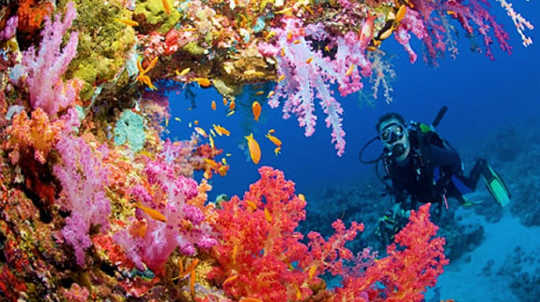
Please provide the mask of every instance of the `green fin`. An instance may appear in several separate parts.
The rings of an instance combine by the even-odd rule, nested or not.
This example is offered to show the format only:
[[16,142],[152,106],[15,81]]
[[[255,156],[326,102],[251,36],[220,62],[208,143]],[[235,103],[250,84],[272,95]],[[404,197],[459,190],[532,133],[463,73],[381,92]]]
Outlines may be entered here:
[[488,175],[484,175],[485,179],[485,183],[488,190],[495,200],[503,207],[507,205],[511,201],[510,197],[510,193],[503,180],[491,167],[487,166]]

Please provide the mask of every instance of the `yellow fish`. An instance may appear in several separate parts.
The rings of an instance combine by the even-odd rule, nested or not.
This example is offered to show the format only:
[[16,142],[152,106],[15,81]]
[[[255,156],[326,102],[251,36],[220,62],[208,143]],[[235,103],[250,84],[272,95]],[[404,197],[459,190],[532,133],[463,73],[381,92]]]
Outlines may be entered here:
[[254,138],[252,133],[251,132],[249,136],[244,136],[247,141],[250,156],[254,164],[258,164],[260,160],[261,156],[261,152],[260,147],[258,143]]
[[175,117],[174,119],[179,122],[181,122],[181,119],[179,117]]
[[115,19],[117,21],[126,25],[131,26],[137,26],[139,25],[138,22],[135,21],[130,19],[117,19],[119,18]]
[[139,208],[147,214],[153,219],[165,222],[167,221],[166,217],[161,213],[158,211],[149,207],[143,206],[140,202],[135,204],[135,206]]
[[185,76],[190,70],[189,66],[188,68],[183,69],[181,72],[178,72],[178,70],[175,71],[177,76]]
[[230,131],[229,131],[225,128],[219,125],[213,124],[213,127],[217,134],[221,136],[222,135],[230,136],[228,135],[230,135]]
[[234,114],[235,113],[234,109],[233,111],[230,111],[229,114],[228,112],[226,116],[228,117]]
[[355,66],[355,64],[351,64],[347,71],[346,70],[345,76],[351,76],[354,70]]
[[196,132],[204,137],[208,137],[208,136],[205,130],[199,127],[195,127],[194,129]]

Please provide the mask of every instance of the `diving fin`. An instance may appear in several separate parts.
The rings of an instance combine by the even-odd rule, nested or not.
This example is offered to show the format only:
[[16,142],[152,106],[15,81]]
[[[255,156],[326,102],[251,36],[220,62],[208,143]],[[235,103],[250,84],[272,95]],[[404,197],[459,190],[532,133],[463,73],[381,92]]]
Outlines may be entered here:
[[485,184],[489,192],[498,203],[503,207],[507,205],[511,200],[511,196],[507,186],[499,175],[488,165],[486,165],[485,173],[483,173]]

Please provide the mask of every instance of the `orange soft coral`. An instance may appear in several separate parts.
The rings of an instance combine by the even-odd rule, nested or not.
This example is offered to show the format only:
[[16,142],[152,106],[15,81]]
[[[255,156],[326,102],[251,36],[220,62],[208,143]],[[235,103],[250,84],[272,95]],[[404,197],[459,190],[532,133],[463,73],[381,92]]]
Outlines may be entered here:
[[52,13],[53,7],[51,3],[47,1],[40,2],[39,0],[19,0],[19,7],[17,11],[18,21],[18,30],[31,34],[39,30],[43,21],[44,17],[49,15]]
[[32,112],[30,120],[24,110],[15,116],[12,123],[6,130],[9,137],[4,147],[11,150],[9,156],[12,164],[16,164],[19,160],[21,151],[28,148],[34,151],[34,157],[39,163],[44,164],[48,155],[50,150],[52,149],[58,138],[59,133],[64,129],[64,122],[60,120],[51,122],[48,116],[40,107]]

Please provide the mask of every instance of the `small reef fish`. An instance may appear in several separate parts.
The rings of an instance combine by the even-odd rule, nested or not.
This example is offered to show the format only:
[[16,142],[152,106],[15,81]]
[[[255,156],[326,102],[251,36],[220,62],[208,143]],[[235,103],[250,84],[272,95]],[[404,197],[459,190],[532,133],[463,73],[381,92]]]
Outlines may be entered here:
[[271,134],[272,133],[274,132],[272,128],[271,131],[270,129],[266,135],[266,136],[276,147],[274,150],[275,155],[278,155],[281,149],[282,142],[276,137]]
[[216,104],[217,103],[213,100],[212,99],[211,105],[211,109],[215,111],[217,107]]
[[205,130],[199,127],[195,127],[194,129],[196,132],[204,137],[208,137],[208,136]]
[[156,210],[149,207],[143,205],[139,202],[135,204],[136,207],[140,209],[147,214],[153,219],[158,220],[162,222],[166,222],[167,220],[165,216],[163,214]]
[[224,135],[228,136],[230,135],[230,131],[223,127],[219,125],[213,124],[213,127],[216,133],[220,136]]
[[189,74],[190,69],[189,67],[184,69],[180,72],[178,72],[178,70],[175,71],[177,76],[185,76],[188,72]]
[[138,22],[135,21],[130,19],[122,19],[116,18],[115,20],[126,25],[131,26],[137,26],[139,25]]
[[347,77],[352,75],[353,72],[355,67],[355,64],[351,64],[345,74],[346,77],[347,75]]
[[230,111],[234,111],[236,107],[236,104],[234,98],[229,104],[229,109]]
[[395,22],[398,23],[402,20],[405,15],[407,11],[407,7],[405,5],[401,5],[403,6],[399,7],[398,11],[396,15]]
[[254,101],[252,104],[252,111],[255,121],[258,121],[259,118],[262,110],[262,108],[259,102],[258,101]]
[[166,14],[169,15],[170,15],[171,11],[171,8],[169,4],[168,0],[162,0],[163,7]]
[[200,87],[204,88],[208,88],[212,85],[211,81],[207,78],[194,78],[193,80],[198,83]]
[[233,111],[231,111],[228,113],[227,113],[226,117],[229,117],[235,113],[234,109]]
[[260,147],[258,143],[254,138],[252,133],[251,132],[249,136],[244,136],[247,141],[250,156],[254,164],[258,164],[261,158],[261,152]]

